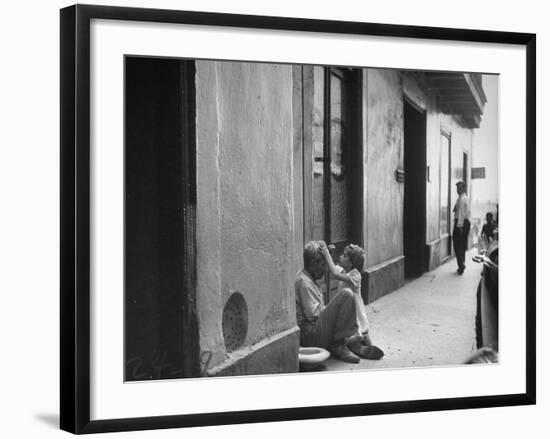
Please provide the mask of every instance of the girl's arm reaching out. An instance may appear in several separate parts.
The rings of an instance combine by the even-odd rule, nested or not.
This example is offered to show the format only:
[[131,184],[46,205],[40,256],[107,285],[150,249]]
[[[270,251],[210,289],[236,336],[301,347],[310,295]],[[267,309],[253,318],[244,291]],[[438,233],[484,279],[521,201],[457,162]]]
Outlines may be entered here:
[[350,277],[346,273],[340,272],[338,268],[334,263],[331,255],[327,246],[325,245],[321,245],[321,250],[327,262],[327,264],[332,275],[335,279],[346,282],[351,282]]

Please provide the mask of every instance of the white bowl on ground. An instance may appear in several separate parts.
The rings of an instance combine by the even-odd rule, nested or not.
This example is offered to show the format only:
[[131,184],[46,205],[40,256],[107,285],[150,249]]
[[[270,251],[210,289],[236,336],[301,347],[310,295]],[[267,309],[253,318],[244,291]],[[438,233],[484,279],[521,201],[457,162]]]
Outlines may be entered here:
[[301,369],[312,369],[318,366],[330,357],[330,353],[326,350],[322,348],[318,347],[299,347],[299,361]]

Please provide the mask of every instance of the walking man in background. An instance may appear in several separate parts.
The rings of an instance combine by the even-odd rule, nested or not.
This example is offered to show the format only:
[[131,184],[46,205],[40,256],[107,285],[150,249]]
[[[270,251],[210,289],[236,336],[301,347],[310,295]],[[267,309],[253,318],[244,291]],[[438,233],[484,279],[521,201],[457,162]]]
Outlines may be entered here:
[[470,204],[467,196],[466,195],[466,187],[464,181],[460,181],[456,183],[458,198],[453,209],[454,215],[453,243],[458,265],[457,274],[462,275],[465,269],[465,254],[467,247],[470,228]]

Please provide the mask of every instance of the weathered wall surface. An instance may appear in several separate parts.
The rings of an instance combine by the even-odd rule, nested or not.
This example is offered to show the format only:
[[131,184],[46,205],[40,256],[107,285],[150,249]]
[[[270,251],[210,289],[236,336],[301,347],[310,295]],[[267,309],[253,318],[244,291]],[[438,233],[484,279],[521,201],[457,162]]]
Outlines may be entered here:
[[216,364],[223,360],[225,353],[221,324],[223,308],[221,292],[221,220],[219,158],[219,136],[217,94],[217,71],[215,63],[205,62],[196,62],[197,156],[197,221],[196,228],[197,250],[197,302],[201,351],[212,352],[211,364]]
[[405,72],[402,75],[404,93],[417,105],[426,110],[427,120],[426,135],[427,161],[426,165],[429,169],[430,178],[427,182],[426,207],[427,225],[427,243],[440,239],[440,226],[441,174],[441,135],[442,131],[451,136],[451,210],[456,199],[456,189],[455,184],[461,177],[464,152],[468,154],[470,167],[472,136],[473,130],[462,126],[460,118],[442,114],[437,107],[436,96],[428,91],[422,75]]
[[[455,183],[462,178],[463,154],[468,154],[467,181],[469,177],[471,162],[472,129],[463,127],[460,118],[442,114],[438,108],[435,94],[430,92],[423,75],[418,73],[376,69],[367,69],[365,87],[367,99],[365,103],[364,129],[367,134],[366,138],[364,158],[365,178],[366,184],[364,190],[365,209],[364,232],[367,261],[366,265],[372,273],[370,297],[378,294],[373,285],[387,284],[386,280],[376,280],[377,272],[384,269],[388,262],[403,254],[403,184],[397,183],[394,174],[395,169],[403,166],[403,144],[404,140],[403,111],[403,100],[405,96],[417,106],[426,112],[426,165],[429,169],[429,179],[426,184],[426,243],[433,243],[440,239],[441,170],[441,131],[447,133],[451,139],[451,210],[456,199]],[[438,252],[445,252],[445,246],[435,246]],[[439,255],[435,260],[439,261]]]
[[[441,191],[440,178],[441,156],[441,130],[450,135],[451,153],[450,210],[452,210],[457,197],[455,183],[463,178],[463,153],[468,154],[468,167],[465,178],[469,190],[470,184],[469,177],[471,165],[471,153],[473,130],[462,126],[460,119],[452,116],[436,113],[429,119],[428,128],[428,163],[432,169],[432,180],[428,185],[428,211],[427,222],[429,242],[440,238],[440,203]],[[452,233],[453,215],[451,211],[451,231]]]
[[437,110],[433,96],[428,105],[427,118],[426,146],[427,150],[426,156],[430,177],[426,184],[427,191],[426,198],[427,219],[426,224],[427,229],[426,234],[427,242],[431,242],[440,238],[440,219],[441,175],[441,115]]
[[[456,182],[462,179],[466,180],[467,188],[468,193],[471,188],[470,172],[469,170],[471,166],[471,152],[473,140],[473,129],[462,127],[460,119],[449,116],[444,116],[444,123],[451,126],[451,188],[452,194],[451,199],[453,205],[456,198]],[[468,156],[468,171],[466,174],[465,178],[462,176],[463,166],[463,155],[465,152]]]
[[223,307],[232,292],[237,291],[244,295],[248,308],[248,332],[243,346],[250,346],[272,335],[291,328],[295,325],[293,278],[294,258],[293,212],[292,67],[280,65],[200,61],[197,65],[197,175],[198,189],[197,212],[197,303],[199,318],[201,350],[213,353],[209,366],[214,366],[226,357],[222,329]]
[[293,205],[294,225],[294,265],[293,272],[297,272],[303,267],[303,248],[305,243],[304,232],[304,224],[305,220],[303,192],[304,194],[303,166],[304,145],[303,116],[302,110],[303,106],[303,66],[292,66],[293,82],[292,110],[293,116],[293,195],[294,201]]
[[403,254],[403,202],[404,190],[403,185],[395,180],[395,169],[403,167],[403,97],[399,72],[391,70],[367,69],[365,73],[367,102],[366,128],[367,132],[364,153],[364,163],[366,191],[365,197],[366,201],[364,220],[365,247],[367,254],[366,266],[372,266]]

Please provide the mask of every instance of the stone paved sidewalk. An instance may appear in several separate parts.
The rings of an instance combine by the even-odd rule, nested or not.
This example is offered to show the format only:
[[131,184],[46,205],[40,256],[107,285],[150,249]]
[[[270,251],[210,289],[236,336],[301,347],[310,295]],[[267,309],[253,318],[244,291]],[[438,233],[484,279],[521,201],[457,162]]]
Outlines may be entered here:
[[325,370],[331,371],[363,369],[417,367],[451,365],[462,364],[475,349],[475,323],[476,291],[482,267],[471,260],[472,252],[466,254],[466,272],[460,277],[456,272],[456,262],[454,258],[448,262],[410,282],[400,289],[381,298],[366,307],[371,327],[371,336],[374,344],[378,346],[386,353],[382,360],[363,360],[358,364],[350,364],[331,358],[325,362]]

